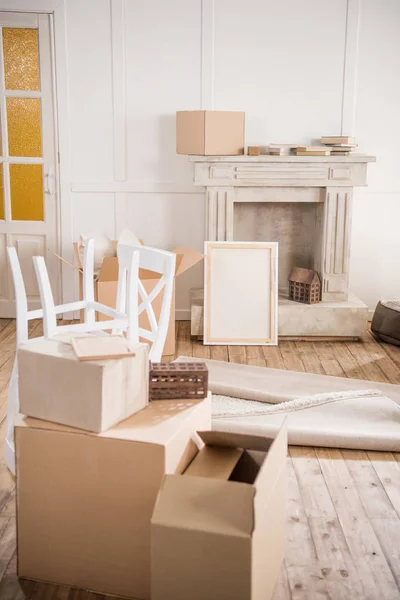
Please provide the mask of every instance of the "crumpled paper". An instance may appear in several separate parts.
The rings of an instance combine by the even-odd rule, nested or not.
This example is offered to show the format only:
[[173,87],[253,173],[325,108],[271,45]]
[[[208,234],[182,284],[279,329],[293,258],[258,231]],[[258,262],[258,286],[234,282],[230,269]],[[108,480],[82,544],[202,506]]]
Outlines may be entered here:
[[[105,257],[117,257],[117,246],[114,240],[112,240],[106,235],[102,233],[100,234],[88,233],[90,234],[81,234],[78,243],[78,250],[81,264],[83,264],[84,251],[87,240],[94,239],[94,272],[96,280],[99,274]],[[118,244],[139,246],[142,245],[140,241],[134,233],[128,229],[124,229],[118,237]]]

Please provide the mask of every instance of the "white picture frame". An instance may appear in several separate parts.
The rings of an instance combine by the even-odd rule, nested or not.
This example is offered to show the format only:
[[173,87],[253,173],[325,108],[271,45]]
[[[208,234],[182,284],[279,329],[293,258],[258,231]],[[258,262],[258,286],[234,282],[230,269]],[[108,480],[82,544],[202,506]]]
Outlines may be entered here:
[[278,313],[278,242],[221,242],[207,241],[204,246],[205,262],[204,321],[204,345],[277,345],[278,341],[277,317]]

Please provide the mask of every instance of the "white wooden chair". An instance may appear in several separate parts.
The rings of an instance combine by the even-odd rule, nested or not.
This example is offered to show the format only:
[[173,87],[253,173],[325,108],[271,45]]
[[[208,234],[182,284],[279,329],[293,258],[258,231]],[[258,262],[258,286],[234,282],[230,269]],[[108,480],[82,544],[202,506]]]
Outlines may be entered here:
[[[35,257],[34,260],[43,310],[28,311],[28,305],[26,291],[16,249],[12,247],[7,248],[8,255],[15,289],[16,307],[16,349],[23,343],[34,343],[38,338],[28,339],[28,321],[34,319],[43,318],[43,325],[45,337],[50,337],[59,333],[94,332],[109,329],[122,331],[126,330],[128,339],[135,341],[138,337],[138,265],[139,254],[135,249],[130,248],[120,256],[119,284],[122,290],[120,295],[127,309],[126,314],[100,304],[94,301],[94,240],[88,240],[85,249],[83,269],[83,300],[63,305],[55,306],[45,263],[43,257]],[[5,443],[5,461],[11,472],[15,474],[15,452],[13,431],[16,420],[22,417],[19,412],[18,365],[16,353],[9,387]],[[84,309],[84,323],[72,323],[62,327],[57,326],[57,315],[62,313]],[[111,320],[95,322],[95,311],[104,312]]]
[[[83,300],[59,306],[55,306],[49,278],[45,262],[42,256],[33,257],[43,311],[43,326],[45,338],[50,338],[63,333],[97,332],[111,329],[114,332],[127,331],[128,340],[134,342],[138,340],[138,303],[139,265],[139,252],[133,247],[126,247],[125,252],[118,252],[119,266],[118,288],[120,301],[115,309],[95,301],[94,296],[94,240],[88,240],[85,246],[83,265]],[[84,323],[62,325],[57,325],[57,314],[84,309]],[[95,311],[104,314],[111,320],[95,321]],[[119,305],[123,306],[123,310],[119,310]]]
[[[7,252],[13,280],[15,293],[16,319],[16,349],[20,344],[28,342],[28,324],[30,320],[43,318],[43,310],[35,310],[29,311],[25,286],[21,269],[16,249],[13,247],[7,247]],[[4,449],[5,462],[10,470],[15,474],[15,453],[13,437],[13,430],[16,417],[18,413],[19,406],[18,399],[18,377],[17,354],[16,354],[9,385],[6,424],[6,431]]]

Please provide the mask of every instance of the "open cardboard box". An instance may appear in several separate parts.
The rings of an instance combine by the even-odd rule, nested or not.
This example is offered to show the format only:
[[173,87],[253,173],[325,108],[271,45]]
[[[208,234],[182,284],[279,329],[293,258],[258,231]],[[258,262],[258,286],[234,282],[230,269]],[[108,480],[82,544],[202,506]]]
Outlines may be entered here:
[[272,596],[284,554],[286,511],[285,503],[287,440],[286,427],[284,423],[275,439],[213,431],[198,432],[205,444],[183,474],[166,475],[158,496],[152,518],[151,539],[152,600],[172,599],[177,600],[203,600],[210,598],[221,600],[269,600]]
[[[116,302],[118,279],[118,259],[115,257],[105,257],[98,277],[95,282],[95,298],[98,302],[110,307],[115,308]],[[175,278],[179,276],[203,259],[204,255],[201,253],[189,248],[179,246],[170,251],[176,254],[176,259]],[[171,312],[168,331],[163,351],[163,355],[175,355],[175,286],[174,284],[171,307]],[[160,274],[140,268],[139,276],[148,295],[157,284],[160,278]],[[79,251],[78,244],[74,242],[73,247],[77,265],[73,265],[63,259],[61,259],[79,272],[79,298],[83,298],[83,268]],[[162,292],[153,300],[152,305],[157,320],[161,311],[162,302],[164,291],[160,291]],[[141,328],[150,329],[150,325],[146,310],[139,316],[139,325]],[[106,320],[109,318],[101,313],[96,315],[97,320]],[[80,320],[83,321],[83,311],[81,311]],[[117,247],[117,241],[114,242]]]

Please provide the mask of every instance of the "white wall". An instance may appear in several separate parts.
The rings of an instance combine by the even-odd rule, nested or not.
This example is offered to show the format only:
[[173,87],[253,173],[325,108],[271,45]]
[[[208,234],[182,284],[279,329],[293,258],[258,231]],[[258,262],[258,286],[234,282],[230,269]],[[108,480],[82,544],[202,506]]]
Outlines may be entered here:
[[[371,308],[382,294],[400,294],[400,175],[393,162],[400,136],[400,35],[400,0],[159,0],[67,0],[66,7],[72,173],[73,233],[75,240],[81,232],[103,231],[114,238],[126,225],[149,244],[167,248],[182,244],[201,250],[204,238],[204,193],[192,185],[192,167],[187,158],[175,154],[175,110],[207,108],[247,111],[247,144],[266,144],[270,142],[308,142],[325,134],[356,134],[360,151],[377,155],[379,163],[369,167],[370,187],[356,192],[354,211],[351,286]],[[178,316],[188,318],[189,288],[202,283],[201,265],[179,279],[177,300]]]

